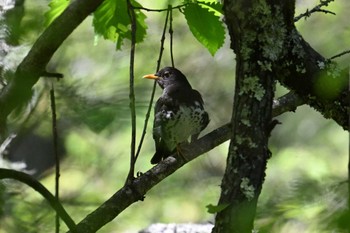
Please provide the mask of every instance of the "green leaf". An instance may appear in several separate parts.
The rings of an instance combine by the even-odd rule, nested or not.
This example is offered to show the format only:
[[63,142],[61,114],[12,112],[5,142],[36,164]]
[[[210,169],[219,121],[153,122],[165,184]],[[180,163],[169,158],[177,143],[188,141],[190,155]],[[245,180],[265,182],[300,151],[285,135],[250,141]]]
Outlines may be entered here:
[[215,15],[213,11],[209,11],[209,9],[201,7],[199,4],[191,3],[184,8],[184,14],[188,25],[192,33],[199,42],[207,48],[213,56],[219,48],[223,45],[225,37],[225,30],[223,24],[220,19],[219,16]]
[[209,213],[214,214],[220,212],[229,206],[231,204],[226,204],[214,205],[210,204],[206,206],[208,214]]
[[[131,40],[131,26],[130,19],[128,13],[127,4],[125,0],[105,0],[101,5],[94,13],[93,24],[96,34],[103,36],[104,39],[110,40],[116,43],[116,48],[120,49],[122,45],[125,38]],[[136,43],[142,42],[146,34],[147,25],[145,24],[146,15],[139,10],[135,9],[136,21]],[[135,6],[142,6],[135,1],[131,2]]]
[[51,24],[54,19],[55,19],[66,9],[70,2],[70,0],[52,0],[49,4],[50,9],[45,13],[45,26],[47,26]]
[[215,0],[210,0],[212,1],[201,2],[203,1],[198,1],[198,3],[204,6],[208,7],[208,9],[214,11],[215,15],[219,16],[222,15],[223,15],[223,5],[219,2],[218,2]]

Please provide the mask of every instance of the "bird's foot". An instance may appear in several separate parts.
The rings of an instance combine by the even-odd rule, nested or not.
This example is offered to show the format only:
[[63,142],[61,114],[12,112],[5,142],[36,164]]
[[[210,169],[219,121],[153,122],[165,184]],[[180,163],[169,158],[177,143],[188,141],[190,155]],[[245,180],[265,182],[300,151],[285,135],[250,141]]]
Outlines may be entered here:
[[188,145],[188,141],[186,144],[186,142],[184,143],[178,144],[176,148],[177,154],[180,157],[186,162],[190,161],[186,158],[185,154],[187,154],[189,150],[187,149],[185,148],[187,147],[181,147],[181,145]]

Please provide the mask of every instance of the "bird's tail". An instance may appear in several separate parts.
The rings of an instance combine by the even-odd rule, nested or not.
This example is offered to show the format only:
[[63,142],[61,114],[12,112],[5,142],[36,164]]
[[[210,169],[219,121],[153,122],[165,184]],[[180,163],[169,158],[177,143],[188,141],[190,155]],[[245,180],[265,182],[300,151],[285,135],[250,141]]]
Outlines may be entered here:
[[156,150],[155,154],[154,155],[151,160],[151,164],[156,164],[163,160],[164,159],[168,157],[172,154],[176,152],[176,148],[172,151],[170,151],[163,147],[158,147]]
[[156,152],[152,158],[151,160],[151,164],[156,164],[160,162],[163,158],[163,153],[160,151],[156,151]]

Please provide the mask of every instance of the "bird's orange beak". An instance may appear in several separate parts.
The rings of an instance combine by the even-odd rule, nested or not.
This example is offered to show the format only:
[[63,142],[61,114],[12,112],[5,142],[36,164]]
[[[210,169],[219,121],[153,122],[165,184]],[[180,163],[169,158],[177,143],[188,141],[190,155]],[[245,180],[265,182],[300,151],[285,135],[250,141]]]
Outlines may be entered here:
[[147,74],[149,75],[144,75],[143,78],[150,79],[157,79],[160,77],[153,74]]

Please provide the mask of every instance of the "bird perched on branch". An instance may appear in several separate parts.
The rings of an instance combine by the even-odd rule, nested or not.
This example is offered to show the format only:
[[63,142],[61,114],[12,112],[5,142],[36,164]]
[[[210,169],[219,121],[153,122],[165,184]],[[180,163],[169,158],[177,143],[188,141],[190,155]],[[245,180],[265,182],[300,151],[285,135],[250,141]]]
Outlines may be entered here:
[[166,67],[153,74],[146,75],[142,78],[152,79],[156,80],[159,85],[163,90],[163,93],[157,101],[155,107],[153,133],[153,137],[155,141],[156,151],[151,161],[152,165],[158,163],[176,151],[181,153],[179,146],[182,143],[187,142],[191,136],[191,141],[198,139],[199,133],[209,124],[209,117],[203,106],[203,101],[201,95],[198,91],[193,89],[184,74],[176,68]]

